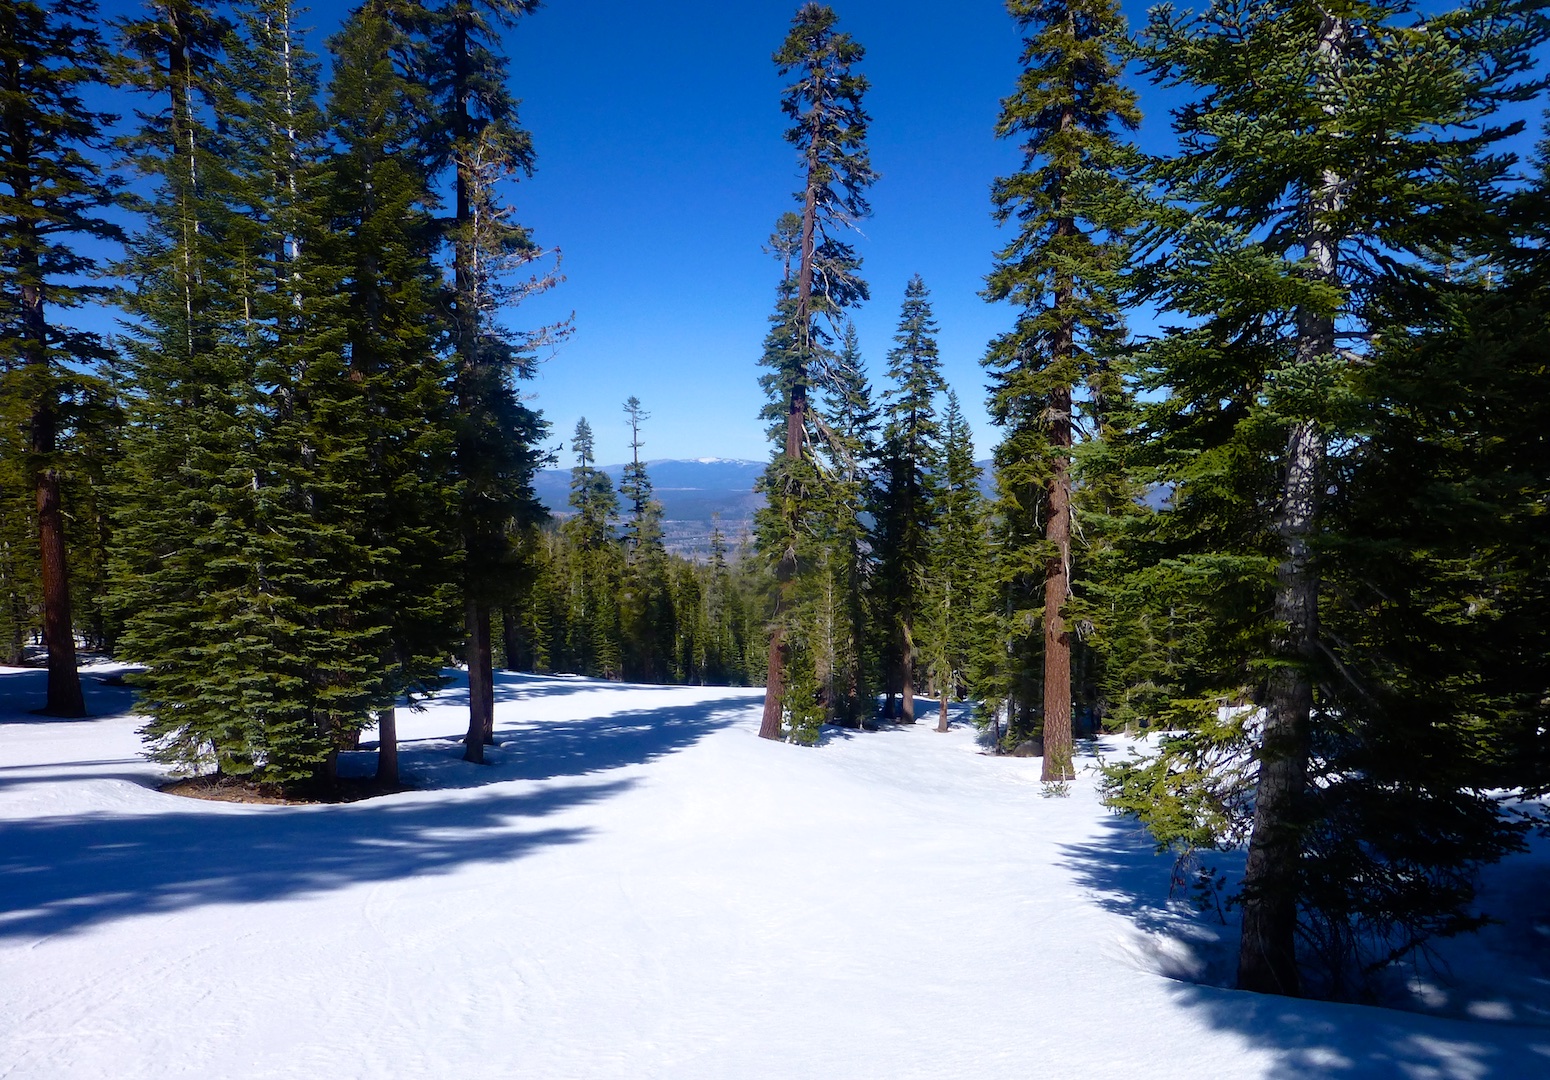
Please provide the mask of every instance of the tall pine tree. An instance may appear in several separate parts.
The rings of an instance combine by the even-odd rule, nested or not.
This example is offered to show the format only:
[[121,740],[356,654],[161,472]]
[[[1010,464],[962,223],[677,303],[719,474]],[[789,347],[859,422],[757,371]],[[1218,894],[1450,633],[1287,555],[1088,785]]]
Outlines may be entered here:
[[787,670],[797,644],[796,617],[813,494],[821,482],[813,457],[809,391],[828,374],[828,336],[820,326],[820,319],[834,320],[867,298],[867,286],[859,275],[859,260],[840,232],[870,214],[864,193],[875,179],[865,144],[868,119],[861,105],[868,81],[853,70],[865,55],[861,46],[836,29],[837,15],[827,6],[809,2],[799,9],[787,38],[774,57],[779,75],[793,77],[782,97],[783,110],[792,123],[786,138],[798,152],[803,185],[797,196],[802,211],[785,246],[788,269],[763,362],[772,370],[764,379],[779,424],[776,433],[781,448],[761,483],[770,504],[761,531],[761,547],[775,565],[779,587],[768,652],[766,694],[760,737],[779,738],[792,726],[785,723],[792,708],[809,714],[815,679],[808,671],[800,687],[788,686]]
[[379,783],[397,784],[396,704],[402,694],[412,699],[441,685],[440,669],[461,635],[462,607],[456,586],[455,496],[451,484],[456,419],[451,409],[452,364],[439,345],[445,330],[439,304],[440,274],[434,260],[436,245],[435,200],[417,133],[428,107],[423,90],[410,76],[413,42],[392,20],[393,0],[370,0],[354,12],[330,44],[334,60],[328,115],[338,149],[331,166],[331,240],[349,301],[342,319],[350,380],[359,384],[364,412],[364,468],[357,481],[373,576],[386,586],[371,595],[369,605],[389,630],[376,663],[381,676],[374,701],[379,734]]
[[546,256],[502,199],[505,185],[533,171],[535,158],[530,134],[520,125],[516,99],[507,87],[507,61],[500,51],[499,31],[539,8],[538,0],[447,0],[437,8],[404,10],[411,27],[424,35],[423,74],[437,114],[430,145],[432,165],[449,172],[454,205],[443,223],[452,266],[446,301],[451,314],[451,345],[456,358],[455,400],[462,417],[456,451],[461,506],[467,665],[470,683],[470,716],[465,759],[481,763],[484,745],[493,741],[493,691],[492,608],[515,579],[520,550],[510,539],[544,515],[532,489],[533,476],[545,457],[539,445],[548,424],[518,396],[513,381],[533,375],[536,350],[564,330],[515,331],[501,319],[526,296],[547,289],[560,280],[554,272],[535,274],[512,285],[516,271],[527,269]]
[[888,373],[894,384],[884,392],[880,463],[882,478],[875,518],[880,562],[878,573],[888,637],[885,662],[887,702],[884,715],[908,724],[915,723],[914,704],[917,624],[921,616],[934,529],[939,509],[941,430],[935,414],[935,397],[944,390],[936,337],[937,330],[923,280],[916,274],[906,286],[895,343],[888,355]]
[[[6,559],[13,636],[20,630],[18,577],[32,564],[37,568],[48,673],[44,715],[70,717],[86,715],[77,669],[66,524],[71,513],[63,494],[73,464],[61,451],[61,429],[71,425],[73,404],[82,397],[81,375],[107,358],[100,338],[50,319],[49,307],[68,309],[103,291],[80,281],[96,269],[92,259],[80,251],[83,240],[118,240],[120,230],[101,213],[114,196],[112,182],[96,164],[110,117],[85,107],[81,93],[104,81],[105,52],[90,1],[45,5],[18,0],[0,6],[0,267],[4,275],[0,305],[0,422],[8,428],[0,448],[12,460],[5,466],[31,495],[37,561],[10,552]],[[19,545],[23,538],[12,534],[0,542]],[[6,509],[8,518],[22,508],[13,502]]]
[[[1114,0],[1008,0],[1007,7],[1024,35],[1023,69],[1015,93],[1003,100],[997,135],[1022,138],[1023,169],[996,182],[991,195],[998,222],[1017,222],[1017,236],[1000,251],[985,293],[988,300],[1010,302],[1018,308],[1016,328],[993,341],[984,363],[993,374],[990,412],[1006,433],[997,453],[998,479],[1009,542],[1023,549],[1003,555],[1005,567],[1020,578],[1035,564],[1042,564],[1042,596],[1019,598],[1016,605],[1036,604],[1043,629],[1043,779],[1054,782],[1072,779],[1072,642],[1066,607],[1072,595],[1072,451],[1078,427],[1077,406],[1082,387],[1096,378],[1118,332],[1117,278],[1126,254],[1117,236],[1124,225],[1117,174],[1128,156],[1114,128],[1133,128],[1140,122],[1134,93],[1121,85],[1114,55],[1125,39],[1125,23]],[[1034,540],[1030,519],[1043,519],[1042,536]]]

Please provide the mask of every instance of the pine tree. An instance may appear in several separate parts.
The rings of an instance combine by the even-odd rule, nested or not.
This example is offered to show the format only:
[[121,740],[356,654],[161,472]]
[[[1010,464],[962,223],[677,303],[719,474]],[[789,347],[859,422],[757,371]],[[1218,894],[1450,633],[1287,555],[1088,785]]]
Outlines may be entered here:
[[[5,469],[30,490],[36,541],[40,607],[49,667],[44,715],[71,717],[86,715],[77,669],[66,521],[72,512],[62,494],[70,471],[80,466],[60,451],[61,428],[69,428],[83,378],[73,372],[90,369],[107,359],[101,339],[50,319],[48,307],[71,308],[103,291],[80,281],[95,270],[94,261],[78,249],[82,239],[118,241],[121,232],[101,211],[113,198],[113,183],[96,164],[111,117],[85,107],[81,93],[104,81],[105,50],[93,21],[95,6],[86,0],[41,6],[28,0],[0,4],[0,262],[6,280],[0,298],[0,421],[9,429],[0,446],[8,459]],[[34,564],[17,550],[6,558],[13,640],[19,630],[22,590],[18,578]],[[8,499],[7,518],[23,508]],[[21,543],[19,535],[3,542]]]
[[949,729],[948,698],[964,683],[976,641],[974,605],[985,557],[983,500],[979,488],[980,469],[974,463],[972,438],[956,394],[948,390],[942,422],[941,474],[937,517],[923,599],[923,653],[928,659],[928,669],[940,699],[938,731],[945,732]]
[[825,391],[820,414],[822,445],[829,472],[823,503],[827,523],[823,531],[829,573],[825,588],[830,600],[829,680],[824,692],[829,720],[849,727],[860,727],[875,709],[875,655],[872,594],[874,582],[875,558],[863,516],[869,508],[872,480],[878,454],[878,415],[866,377],[855,324],[847,322],[835,361],[834,378]]
[[[993,373],[990,411],[1007,435],[996,456],[1005,517],[1013,530],[1012,566],[1042,563],[1042,597],[1017,601],[1036,604],[1043,629],[1043,778],[1048,781],[1071,780],[1071,637],[1066,608],[1072,592],[1071,456],[1077,430],[1076,402],[1079,388],[1094,377],[1118,330],[1117,275],[1125,260],[1114,188],[1126,155],[1113,129],[1135,127],[1139,122],[1134,93],[1120,85],[1115,53],[1125,40],[1125,22],[1113,0],[1008,0],[1007,8],[1024,34],[1023,69],[1015,93],[1003,100],[997,135],[1022,138],[1023,169],[994,183],[992,196],[997,222],[1017,221],[1019,233],[999,253],[985,293],[988,300],[1010,302],[1019,308],[1016,328],[993,341],[984,363]],[[1031,540],[1030,512],[1043,520],[1042,538]]]
[[[775,565],[779,591],[766,664],[766,696],[760,737],[781,738],[788,725],[782,722],[793,707],[808,717],[817,682],[805,664],[800,686],[787,684],[793,648],[800,648],[797,606],[811,498],[820,481],[812,459],[809,392],[826,375],[827,338],[818,324],[867,299],[866,283],[859,277],[859,260],[839,232],[870,214],[864,193],[875,178],[865,146],[867,117],[861,105],[868,81],[853,70],[865,53],[847,34],[836,31],[837,15],[826,6],[809,2],[799,9],[787,38],[773,58],[780,76],[795,76],[781,98],[783,110],[793,124],[786,137],[799,153],[803,179],[800,217],[785,245],[787,270],[763,362],[772,370],[763,380],[780,423],[776,433],[781,450],[761,483],[770,505],[761,530],[760,546]],[[790,269],[790,255],[796,258],[794,277]]]
[[622,674],[622,641],[618,595],[623,566],[615,531],[619,503],[609,476],[595,465],[593,430],[584,417],[579,419],[571,441],[576,463],[572,469],[570,503],[575,513],[561,526],[571,550],[570,611],[568,622],[570,652],[580,674],[617,678]]
[[232,237],[237,181],[230,166],[233,149],[210,122],[212,102],[230,81],[219,60],[232,28],[200,4],[173,0],[122,26],[127,84],[150,100],[139,130],[124,143],[132,165],[155,189],[140,207],[146,224],[129,246],[125,305],[134,320],[123,342],[132,391],[123,462],[115,475],[118,544],[111,568],[113,605],[124,621],[120,653],[147,666],[137,678],[152,757],[186,771],[213,765],[222,775],[247,775],[258,767],[253,716],[267,699],[268,687],[250,676],[250,658],[268,647],[252,618],[252,562],[246,555],[253,536],[252,367],[240,349],[242,322],[237,286],[246,271]]
[[702,590],[707,628],[707,650],[706,681],[713,685],[742,685],[743,661],[742,655],[740,599],[728,563],[726,541],[718,514],[713,514],[709,556],[705,568],[705,583]]
[[676,634],[674,605],[668,558],[663,539],[661,505],[653,497],[651,480],[645,463],[640,459],[642,422],[650,418],[634,395],[623,406],[630,423],[632,460],[624,468],[619,490],[629,505],[623,531],[626,561],[624,588],[621,603],[625,650],[624,677],[635,681],[664,682],[671,680],[674,666],[670,644]]
[[[914,723],[916,628],[921,613],[923,588],[938,509],[941,433],[934,406],[936,395],[944,391],[936,338],[937,331],[923,280],[916,274],[907,285],[893,350],[888,353],[888,374],[895,382],[884,394],[880,463],[882,478],[876,514],[880,559],[879,576],[889,640],[886,651],[887,693],[886,716],[907,724]],[[894,702],[896,692],[902,698],[896,710]]]
[[437,345],[445,326],[438,312],[439,272],[435,264],[435,200],[419,150],[417,130],[426,106],[422,89],[406,76],[413,42],[393,22],[389,0],[371,0],[356,11],[330,44],[335,58],[328,115],[339,149],[332,165],[332,230],[348,303],[343,321],[350,379],[359,383],[365,409],[365,468],[357,481],[364,517],[362,528],[372,549],[372,574],[386,584],[370,603],[390,631],[378,661],[381,684],[374,701],[379,731],[379,783],[398,783],[395,706],[399,696],[426,693],[442,684],[440,669],[457,641],[462,618],[456,586],[454,502],[450,485],[456,419],[451,410],[452,367]]
[[504,185],[532,172],[535,162],[531,136],[519,123],[516,100],[509,91],[497,33],[538,8],[538,0],[447,0],[438,8],[405,11],[411,28],[424,34],[423,72],[436,112],[430,158],[435,168],[451,170],[452,214],[443,222],[453,270],[447,296],[456,362],[455,401],[463,419],[455,452],[460,485],[470,710],[465,759],[482,763],[483,746],[493,741],[493,661],[490,612],[520,571],[511,535],[532,525],[544,514],[532,491],[532,478],[545,456],[539,446],[548,424],[516,394],[513,380],[533,376],[535,350],[566,332],[561,326],[520,333],[507,328],[498,318],[526,297],[558,283],[557,272],[538,273],[512,286],[513,275],[547,256],[501,199]]
[[[1146,347],[1147,385],[1167,395],[1146,409],[1144,428],[1156,480],[1173,485],[1170,511],[1156,516],[1159,546],[1169,550],[1156,575],[1207,619],[1191,630],[1198,648],[1187,683],[1199,734],[1172,746],[1158,767],[1193,773],[1203,784],[1189,793],[1234,826],[1252,806],[1238,981],[1245,989],[1296,994],[1303,988],[1296,949],[1300,910],[1332,926],[1367,879],[1341,857],[1353,842],[1381,852],[1389,822],[1407,819],[1406,800],[1447,799],[1447,774],[1412,774],[1401,787],[1345,799],[1355,789],[1330,780],[1360,769],[1363,720],[1339,686],[1375,674],[1351,667],[1327,619],[1336,577],[1326,555],[1340,539],[1330,514],[1329,490],[1341,483],[1348,453],[1360,447],[1361,371],[1374,341],[1405,333],[1386,306],[1394,294],[1422,282],[1486,219],[1481,211],[1506,160],[1489,150],[1510,129],[1480,125],[1500,102],[1524,96],[1530,46],[1544,37],[1540,17],[1524,8],[1490,4],[1421,19],[1397,5],[1360,4],[1333,10],[1299,4],[1276,8],[1221,6],[1194,17],[1154,8],[1143,53],[1157,78],[1195,94],[1175,115],[1182,151],[1156,172],[1167,205],[1154,214],[1154,242],[1173,248],[1156,260],[1154,297],[1186,323]],[[1421,886],[1405,892],[1412,909],[1403,920],[1378,915],[1376,926],[1437,921],[1460,894]],[[1214,774],[1201,765],[1208,758],[1230,759],[1235,747],[1253,754],[1253,770]],[[1413,884],[1427,857],[1411,848],[1410,864],[1386,863],[1385,870]],[[1441,852],[1459,839],[1439,813],[1430,844]],[[1263,709],[1226,712],[1216,706],[1249,697]],[[1375,934],[1399,953],[1416,945]]]

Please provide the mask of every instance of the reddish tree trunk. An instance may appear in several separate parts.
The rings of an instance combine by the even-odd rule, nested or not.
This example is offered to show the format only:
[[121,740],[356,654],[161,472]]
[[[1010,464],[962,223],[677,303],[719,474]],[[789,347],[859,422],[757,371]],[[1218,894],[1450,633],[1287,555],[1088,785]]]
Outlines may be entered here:
[[59,717],[83,717],[86,713],[78,672],[72,620],[63,518],[61,509],[58,473],[51,469],[42,469],[37,477],[37,497],[44,614],[44,639],[48,654],[47,698],[42,714]]
[[759,734],[761,738],[780,739],[782,734],[785,656],[786,650],[783,631],[777,628],[772,634],[769,646],[766,694]]
[[[78,673],[72,619],[67,553],[59,474],[51,459],[56,451],[57,435],[52,386],[48,378],[47,333],[41,289],[30,281],[21,287],[23,316],[28,335],[23,350],[36,395],[31,415],[30,450],[36,461],[35,483],[43,609],[43,636],[48,655],[46,702],[40,712],[44,715],[71,718],[87,715]],[[40,280],[42,271],[35,248],[23,251],[33,275]]]
[[1071,525],[1069,458],[1071,443],[1071,391],[1063,386],[1051,397],[1051,442],[1054,447],[1046,538],[1055,549],[1046,565],[1044,633],[1044,753],[1041,780],[1055,782],[1073,779],[1071,695],[1071,644],[1062,611],[1070,589]]

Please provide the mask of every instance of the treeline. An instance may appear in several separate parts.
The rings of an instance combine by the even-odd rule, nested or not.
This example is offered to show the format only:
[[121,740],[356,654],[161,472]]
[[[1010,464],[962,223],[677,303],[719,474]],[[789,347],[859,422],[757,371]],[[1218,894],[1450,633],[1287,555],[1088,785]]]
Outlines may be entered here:
[[635,396],[624,403],[631,430],[632,457],[616,491],[609,476],[596,466],[592,426],[582,417],[573,433],[569,512],[532,537],[532,548],[524,553],[524,574],[515,598],[502,608],[501,631],[505,665],[524,671],[570,673],[636,682],[758,686],[763,680],[764,586],[752,569],[755,563],[713,522],[707,559],[695,561],[665,550],[661,505],[655,500],[649,470],[640,457],[646,413]]

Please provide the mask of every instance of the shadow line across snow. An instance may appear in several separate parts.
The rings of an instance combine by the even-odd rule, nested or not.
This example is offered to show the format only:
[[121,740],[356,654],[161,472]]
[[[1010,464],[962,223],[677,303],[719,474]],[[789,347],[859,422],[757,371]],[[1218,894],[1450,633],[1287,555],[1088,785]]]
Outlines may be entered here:
[[[503,718],[491,764],[482,767],[460,761],[461,742],[453,737],[404,743],[400,761],[413,792],[344,805],[234,807],[167,798],[167,806],[149,814],[97,812],[0,821],[0,939],[47,936],[134,915],[174,912],[208,904],[261,902],[321,893],[362,882],[379,882],[450,871],[463,864],[511,862],[542,848],[582,842],[590,830],[539,826],[547,816],[624,793],[637,781],[599,775],[681,750],[739,718],[749,698],[728,697],[522,725],[520,715]],[[7,784],[107,778],[98,771],[73,772],[69,761],[54,767],[33,766],[27,776],[0,777]],[[550,782],[515,789],[497,787],[505,781]],[[571,691],[595,691],[599,684],[584,682]],[[374,753],[354,754],[361,766]]]

